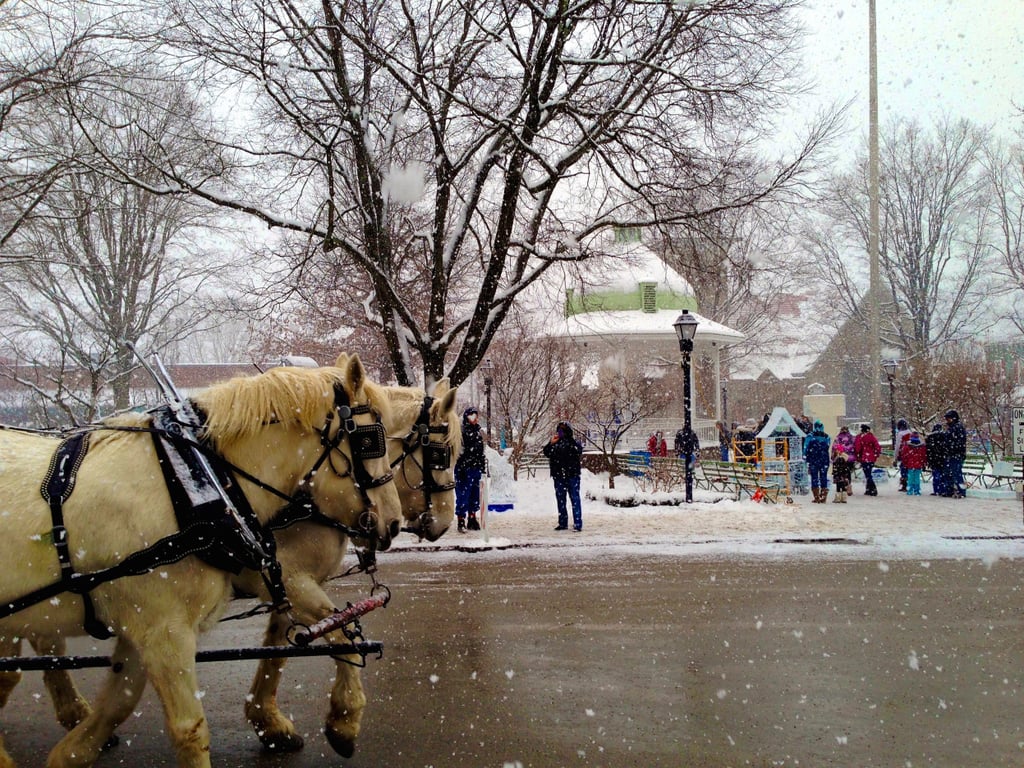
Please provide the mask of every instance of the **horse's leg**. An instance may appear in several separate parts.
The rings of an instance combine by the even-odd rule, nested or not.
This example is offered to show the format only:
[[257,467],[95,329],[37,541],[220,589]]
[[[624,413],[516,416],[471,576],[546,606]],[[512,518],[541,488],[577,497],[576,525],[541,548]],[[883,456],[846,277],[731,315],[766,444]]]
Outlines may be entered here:
[[[16,671],[5,671],[0,673],[0,708],[5,706],[10,695],[13,690],[21,680],[21,673]],[[0,656],[7,657],[16,657],[21,655],[21,643],[20,639],[11,639],[4,637],[0,637]]]
[[[362,660],[359,656],[339,657],[336,666],[336,675],[330,698],[330,707],[325,727],[325,734],[333,749],[339,754],[347,758],[354,754],[356,740],[360,732],[362,715],[366,704],[366,698],[361,684],[360,667],[350,663],[346,663],[345,659],[361,664]],[[343,635],[335,638],[327,638],[332,642],[345,642]]]
[[[260,660],[245,706],[245,717],[254,729],[263,745],[270,751],[298,751],[304,746],[303,738],[297,733],[293,724],[280,710],[275,696],[286,659],[281,658]],[[263,644],[268,647],[286,644],[287,623],[281,615],[272,614],[265,633]]]
[[[333,749],[344,757],[351,757],[355,749],[355,743],[361,729],[361,719],[366,702],[358,667],[339,660],[336,664],[336,675],[330,697],[330,707],[325,726],[325,734]],[[296,578],[287,583],[288,594],[303,622],[312,623],[330,615],[336,608],[321,586],[312,578]],[[327,641],[342,643],[347,642],[340,631],[327,636]]]
[[[197,635],[187,631],[173,631],[170,625],[149,635],[150,643],[141,650],[147,678],[157,692],[163,706],[167,731],[175,748],[179,768],[210,768],[210,730],[201,702],[196,670]],[[153,642],[159,633],[161,642]]]
[[[68,670],[45,670],[43,674],[43,681],[53,703],[57,720],[65,729],[70,730],[90,714],[90,706],[78,691]],[[66,642],[60,635],[51,637],[39,637],[29,640],[37,655],[64,656],[66,651]]]
[[[20,681],[22,673],[16,672],[0,672],[0,708],[6,705],[10,694]],[[0,656],[9,657],[20,656],[21,642],[3,637],[0,641]],[[2,735],[0,735],[0,768],[14,768],[14,763],[5,749]]]
[[115,730],[133,711],[145,687],[146,673],[138,653],[126,639],[118,638],[114,651],[111,656],[111,669],[95,701],[95,706],[51,751],[47,761],[48,768],[67,768],[92,765]]
[[[279,710],[276,695],[284,663],[283,659],[261,661],[246,706],[246,714],[265,746],[280,750],[301,748],[302,742],[293,725]],[[357,667],[339,661],[330,699],[330,708],[325,727],[325,734],[333,749],[343,756],[349,757],[353,754],[366,701]],[[314,578],[306,573],[293,572],[286,582],[286,589],[298,620],[309,625],[335,612],[334,605]],[[275,645],[285,642],[286,625],[281,617],[273,617],[270,622],[264,640],[264,645]],[[335,638],[327,638],[332,642],[345,642],[340,632]]]

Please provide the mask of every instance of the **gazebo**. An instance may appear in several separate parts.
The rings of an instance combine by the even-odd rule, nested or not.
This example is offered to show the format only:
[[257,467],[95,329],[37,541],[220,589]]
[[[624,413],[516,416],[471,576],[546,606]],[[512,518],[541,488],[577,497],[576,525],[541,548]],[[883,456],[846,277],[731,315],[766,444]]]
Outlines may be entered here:
[[[565,290],[564,316],[548,324],[547,335],[571,342],[579,349],[581,358],[596,372],[603,366],[617,367],[627,353],[639,353],[646,362],[646,374],[655,379],[680,366],[679,348],[673,325],[683,308],[688,310],[698,322],[694,343],[693,360],[705,356],[713,362],[714,412],[703,417],[691,412],[691,420],[703,446],[715,441],[714,421],[722,418],[721,375],[721,353],[724,348],[745,340],[743,333],[701,315],[689,283],[636,238],[620,235],[614,244],[604,248],[617,258],[606,276],[590,276],[585,284],[581,280]],[[674,415],[648,419],[629,435],[628,447],[642,447],[648,433],[661,429],[670,437],[682,425],[682,417]]]

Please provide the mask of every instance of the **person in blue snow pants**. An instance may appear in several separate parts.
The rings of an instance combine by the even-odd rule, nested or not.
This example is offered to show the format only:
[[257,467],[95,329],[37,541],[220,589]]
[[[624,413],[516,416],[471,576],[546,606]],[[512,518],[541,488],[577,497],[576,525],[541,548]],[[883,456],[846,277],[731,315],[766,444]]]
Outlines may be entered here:
[[824,431],[823,423],[819,420],[815,420],[812,433],[805,437],[803,449],[803,455],[807,465],[813,497],[813,503],[823,503],[827,501],[828,489],[828,473],[831,463],[830,438]]

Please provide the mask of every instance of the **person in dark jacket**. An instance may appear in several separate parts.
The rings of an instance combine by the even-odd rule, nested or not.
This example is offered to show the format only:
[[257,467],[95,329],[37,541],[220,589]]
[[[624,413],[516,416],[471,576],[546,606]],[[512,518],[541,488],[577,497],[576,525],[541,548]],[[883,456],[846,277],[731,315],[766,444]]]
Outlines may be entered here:
[[927,460],[927,464],[931,471],[932,479],[932,495],[950,496],[949,483],[946,474],[948,470],[948,460],[946,442],[946,436],[941,423],[935,423],[930,433],[926,436],[925,441]]
[[811,433],[804,438],[803,449],[803,457],[807,464],[813,497],[813,503],[823,503],[827,501],[828,493],[828,473],[831,461],[830,448],[830,436],[825,433],[823,423],[819,420],[814,420]]
[[965,483],[963,475],[963,463],[966,456],[967,438],[966,431],[956,410],[950,409],[944,415],[946,423],[947,473],[949,494],[954,498],[963,498],[965,494]]
[[700,450],[699,438],[692,427],[688,432],[685,427],[678,429],[674,439],[674,451],[677,458],[687,460],[692,472]]
[[477,517],[480,507],[480,482],[486,463],[483,440],[478,422],[478,410],[473,407],[467,407],[463,414],[461,427],[462,437],[462,448],[455,465],[456,504],[457,527],[460,534],[468,530],[479,530],[480,526]]
[[566,422],[559,422],[551,439],[543,448],[543,453],[549,460],[550,472],[554,485],[558,515],[558,522],[555,531],[563,531],[568,529],[568,513],[566,501],[567,495],[572,506],[573,522],[573,529],[577,532],[581,531],[583,526],[580,492],[580,485],[582,444],[575,439],[571,426]]

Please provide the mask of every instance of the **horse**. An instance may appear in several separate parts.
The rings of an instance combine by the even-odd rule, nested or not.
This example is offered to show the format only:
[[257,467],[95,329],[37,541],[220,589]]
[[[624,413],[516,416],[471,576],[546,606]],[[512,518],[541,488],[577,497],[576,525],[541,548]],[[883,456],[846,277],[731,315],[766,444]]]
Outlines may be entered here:
[[[388,441],[390,464],[407,526],[403,530],[435,542],[454,521],[454,456],[459,452],[461,433],[455,408],[457,391],[444,378],[429,397],[422,389],[411,387],[383,387],[389,406],[383,419]],[[346,551],[348,539],[341,531],[331,536],[316,522],[300,522],[277,532],[277,556],[282,568],[282,578],[297,620],[311,625],[336,610],[322,586],[337,571]],[[269,751],[294,751],[304,747],[304,740],[278,706],[276,696],[286,659],[261,659],[245,702],[245,717]],[[349,659],[339,659],[324,731],[333,749],[347,758],[353,755],[366,702],[358,669]],[[43,675],[60,723],[69,729],[89,714],[89,708],[66,671],[48,671]],[[265,587],[257,572],[245,571],[232,579],[237,592],[267,597]],[[289,625],[280,615],[271,615],[263,640],[265,646],[284,645]],[[63,645],[49,641],[44,647],[33,643],[38,654],[63,655]],[[331,641],[343,642],[343,638],[331,636]]]
[[[450,527],[455,513],[453,453],[457,455],[462,438],[455,406],[457,389],[449,389],[446,378],[436,385],[433,397],[428,399],[422,389],[407,387],[386,387],[393,418],[385,420],[392,466],[404,516],[410,525],[405,529],[433,542]],[[332,614],[336,609],[322,586],[339,569],[348,542],[344,536],[325,537],[315,523],[301,523],[282,532],[278,539],[278,553],[288,594],[298,618],[309,625]],[[286,659],[261,659],[245,704],[245,715],[265,747],[272,751],[293,751],[303,748],[303,740],[291,721],[279,710],[276,695]],[[357,666],[342,658],[338,661],[324,733],[333,749],[345,758],[353,755],[366,702]],[[287,623],[272,615],[263,639],[264,646],[282,645],[286,640]],[[261,585],[250,571],[238,585],[244,591],[259,590]],[[442,440],[429,440],[430,432],[442,436]],[[436,451],[446,456],[448,461],[436,459]],[[331,641],[344,642],[338,632]],[[311,545],[311,539],[318,542],[316,551]]]
[[[386,454],[375,458],[360,455],[350,434],[390,416],[389,403],[381,388],[369,381],[359,358],[342,355],[335,366],[315,369],[277,367],[258,376],[239,378],[210,387],[191,398],[205,418],[203,434],[216,455],[231,467],[259,525],[266,526],[282,508],[281,497],[308,500],[326,517],[346,525],[358,525],[385,550],[401,528],[401,508]],[[110,670],[92,710],[49,752],[48,767],[91,766],[116,727],[131,714],[148,679],[160,699],[179,768],[209,768],[210,733],[199,695],[195,658],[198,635],[222,614],[231,595],[231,573],[190,554],[132,578],[118,578],[93,587],[86,598],[61,594],[0,619],[0,649],[16,653],[22,637],[59,647],[66,636],[82,634],[89,604],[96,619],[116,636]],[[179,531],[153,442],[151,414],[122,414],[90,427],[88,451],[79,464],[73,492],[62,507],[73,570],[84,575],[107,568]],[[0,606],[61,580],[51,510],[38,491],[59,442],[51,437],[4,429],[0,434],[0,557],[6,566],[0,578]],[[5,701],[18,676],[11,672],[0,677],[0,704]],[[0,766],[13,765],[0,741]],[[353,476],[360,471],[373,482],[359,484]]]

